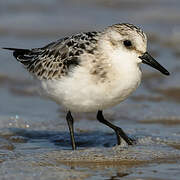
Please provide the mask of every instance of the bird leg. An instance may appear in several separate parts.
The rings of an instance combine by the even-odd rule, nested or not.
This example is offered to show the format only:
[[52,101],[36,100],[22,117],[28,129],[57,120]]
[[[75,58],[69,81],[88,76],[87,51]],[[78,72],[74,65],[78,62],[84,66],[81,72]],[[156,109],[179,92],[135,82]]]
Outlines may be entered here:
[[101,110],[99,110],[97,114],[97,117],[98,121],[106,125],[114,130],[117,136],[117,144],[120,145],[121,143],[121,138],[123,138],[126,142],[128,145],[132,145],[134,140],[128,137],[125,133],[121,128],[114,125],[105,119],[104,118],[103,114]]
[[68,125],[70,133],[71,142],[72,148],[72,150],[75,150],[76,148],[74,136],[73,122],[73,118],[70,111],[69,110],[66,116],[66,118]]

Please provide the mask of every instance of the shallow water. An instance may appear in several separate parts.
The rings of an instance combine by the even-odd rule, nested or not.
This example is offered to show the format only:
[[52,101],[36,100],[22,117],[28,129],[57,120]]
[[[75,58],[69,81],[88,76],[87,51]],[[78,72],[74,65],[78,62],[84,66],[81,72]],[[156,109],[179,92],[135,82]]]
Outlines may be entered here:
[[159,180],[179,180],[180,174],[180,113],[179,109],[180,97],[180,55],[180,13],[180,0],[165,1],[167,0],[137,1],[130,0],[126,1],[110,1],[102,0],[84,1],[80,0],[76,1],[55,1],[30,1],[16,0],[12,1],[2,0],[0,4],[0,47],[18,47],[29,48],[42,46],[49,42],[61,37],[80,31],[99,29],[111,24],[121,22],[131,22],[141,26],[147,32],[149,39],[149,50],[153,56],[171,72],[171,76],[167,77],[152,69],[143,65],[143,80],[141,85],[131,97],[119,105],[104,112],[105,117],[124,129],[129,136],[136,139],[137,144],[129,147],[123,142],[120,146],[116,146],[116,137],[111,130],[95,120],[96,115],[92,113],[75,114],[75,136],[78,147],[77,151],[71,150],[68,130],[65,119],[66,114],[63,109],[47,99],[38,96],[37,90],[30,75],[18,64],[9,52],[2,50],[0,52],[0,134],[0,179],[28,180],[33,179],[109,179],[113,180],[122,179],[132,180],[136,179]]

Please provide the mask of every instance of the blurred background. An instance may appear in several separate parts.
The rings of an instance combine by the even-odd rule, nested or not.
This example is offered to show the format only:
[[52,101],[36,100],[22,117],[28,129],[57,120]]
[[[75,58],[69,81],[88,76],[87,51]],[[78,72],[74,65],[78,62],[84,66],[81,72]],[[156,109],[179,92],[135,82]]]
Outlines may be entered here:
[[[128,100],[113,108],[105,111],[105,116],[114,123],[120,126],[133,137],[138,139],[139,146],[126,153],[125,157],[130,160],[135,151],[141,152],[136,157],[137,163],[144,161],[149,165],[142,168],[141,166],[134,166],[130,163],[132,167],[113,165],[114,166],[107,165],[101,166],[98,172],[87,165],[73,170],[69,170],[68,165],[61,166],[62,156],[66,162],[72,151],[63,151],[71,148],[65,119],[65,113],[63,109],[47,99],[40,98],[37,93],[36,88],[31,77],[21,65],[17,63],[10,52],[4,50],[0,50],[0,163],[1,169],[0,178],[8,178],[18,179],[22,177],[26,174],[26,178],[32,178],[32,173],[35,180],[40,177],[44,179],[51,177],[57,177],[70,178],[73,174],[75,178],[88,179],[99,179],[103,178],[116,179],[123,177],[125,179],[147,178],[156,179],[178,179],[180,176],[180,163],[178,160],[180,157],[180,113],[179,109],[180,97],[180,0],[80,0],[0,0],[0,47],[34,48],[43,46],[50,42],[69,35],[82,31],[87,31],[100,30],[111,24],[126,22],[131,23],[140,27],[147,33],[148,39],[148,50],[156,59],[161,64],[172,74],[167,77],[145,65],[142,65],[143,73],[143,80],[141,85],[138,89]],[[95,113],[89,113],[87,114],[75,114],[75,128],[78,145],[88,156],[97,155],[101,151],[106,152],[106,157],[111,162],[113,147],[116,141],[112,131],[95,121]],[[53,169],[45,163],[40,167],[40,162],[42,165],[42,155],[46,156],[48,162],[56,165],[59,169]],[[79,153],[73,155],[78,161]],[[54,159],[49,159],[51,157],[52,150]],[[36,169],[32,164],[36,161]],[[165,160],[159,164],[160,159]],[[98,156],[93,156],[92,161]],[[83,159],[87,160],[82,153]],[[98,169],[100,166],[94,166]],[[73,158],[69,161],[74,161]]]

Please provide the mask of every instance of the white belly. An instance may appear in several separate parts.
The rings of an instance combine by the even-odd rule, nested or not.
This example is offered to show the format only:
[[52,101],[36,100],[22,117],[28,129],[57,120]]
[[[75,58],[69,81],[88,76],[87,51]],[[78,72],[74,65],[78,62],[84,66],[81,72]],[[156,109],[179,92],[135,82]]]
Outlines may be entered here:
[[141,73],[139,69],[135,74],[131,75],[127,72],[127,77],[125,76],[109,81],[102,82],[98,83],[93,81],[89,74],[83,69],[79,69],[76,73],[72,73],[71,76],[64,77],[60,80],[48,81],[42,81],[42,88],[45,93],[45,95],[49,97],[57,103],[64,106],[68,110],[76,112],[91,112],[108,108],[114,106],[118,104],[129,96],[138,86],[141,78]]

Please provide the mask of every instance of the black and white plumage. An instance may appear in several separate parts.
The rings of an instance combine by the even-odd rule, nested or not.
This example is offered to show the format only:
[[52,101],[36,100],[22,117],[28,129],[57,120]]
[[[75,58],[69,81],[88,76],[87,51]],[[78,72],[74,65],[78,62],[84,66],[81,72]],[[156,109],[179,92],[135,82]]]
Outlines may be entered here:
[[170,73],[164,68],[153,58],[146,52],[147,44],[147,39],[145,33],[139,28],[131,24],[124,23],[110,26],[100,32],[93,32],[81,33],[61,39],[42,48],[35,48],[30,50],[26,49],[4,48],[13,51],[13,54],[18,61],[22,63],[29,72],[39,80],[39,84],[44,94],[59,104],[65,107],[68,113],[66,117],[71,135],[72,149],[76,148],[75,144],[73,126],[73,119],[70,111],[87,112],[98,111],[97,118],[100,122],[108,126],[114,130],[117,136],[117,144],[121,144],[121,137],[130,145],[133,144],[133,140],[124,133],[121,128],[115,126],[103,118],[102,110],[116,105],[127,98],[139,85],[141,80],[141,74],[140,64],[143,63],[147,64],[157,69],[167,76]]
[[13,50],[14,51],[13,55],[19,62],[23,64],[28,71],[39,79],[46,79],[48,80],[53,79],[57,79],[61,78],[61,76],[67,75],[70,67],[73,66],[79,65],[80,61],[79,56],[85,51],[89,53],[93,53],[94,52],[96,48],[96,44],[98,37],[98,32],[88,32],[86,33],[80,33],[76,35],[70,37],[66,37],[59,40],[55,42],[53,42],[47,45],[42,48],[35,48],[30,50],[28,49],[4,48],[5,49]]

